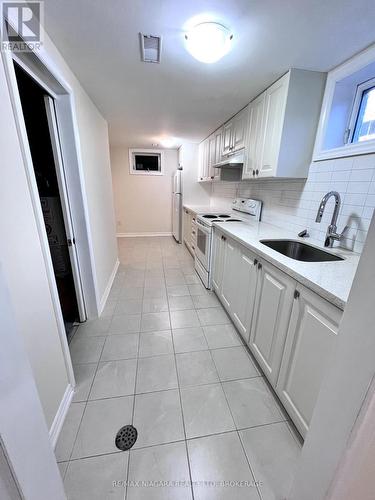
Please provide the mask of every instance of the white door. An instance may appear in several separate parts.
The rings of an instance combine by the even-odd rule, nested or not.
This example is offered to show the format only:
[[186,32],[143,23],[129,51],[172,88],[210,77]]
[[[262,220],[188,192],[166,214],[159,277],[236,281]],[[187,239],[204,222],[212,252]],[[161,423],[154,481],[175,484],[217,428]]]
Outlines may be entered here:
[[263,155],[261,165],[259,172],[259,177],[266,177],[275,176],[277,171],[277,166],[283,127],[289,80],[289,73],[279,80],[266,91],[265,125],[264,140]]
[[237,284],[237,291],[236,296],[232,303],[233,319],[241,334],[245,341],[249,341],[251,322],[253,313],[257,282],[257,257],[248,250],[240,245],[238,248],[238,253],[236,261],[236,269],[234,270]]
[[249,346],[252,352],[261,366],[265,374],[273,386],[276,386],[290,315],[293,303],[293,296],[296,284],[294,280],[267,262],[262,261],[258,263],[258,275],[257,288]]
[[238,248],[234,241],[223,235],[224,247],[224,261],[222,283],[221,297],[228,312],[232,311],[232,305],[236,299],[237,291],[237,271],[236,273],[238,262]]
[[232,147],[232,151],[236,151],[244,148],[245,144],[246,133],[248,124],[248,107],[246,107],[233,118],[233,122],[234,122],[233,126]]
[[213,259],[212,268],[212,284],[214,289],[217,293],[219,295],[221,291],[222,279],[223,275],[224,259],[224,236],[215,229],[214,228],[212,243],[213,247],[212,252]]
[[65,174],[61,151],[60,139],[59,135],[53,98],[45,95],[45,104],[48,123],[54,159],[63,215],[65,228],[68,244],[69,253],[73,276],[80,321],[85,321],[87,317],[86,312],[83,295],[81,279],[79,266],[75,242],[75,238],[71,216],[69,199],[66,184]]
[[[62,482],[52,447],[43,411],[23,341],[12,313],[12,308],[9,293],[5,283],[3,272],[0,265],[0,326],[1,338],[0,361],[0,441],[19,491],[23,499],[32,500],[50,499],[59,500],[66,499]],[[0,484],[0,499],[6,498],[1,493]]]
[[264,120],[265,98],[265,93],[264,93],[251,103],[249,107],[249,121],[246,155],[242,178],[244,179],[255,178],[261,167],[263,149],[264,139]]
[[342,315],[341,311],[314,293],[302,286],[298,285],[295,298],[276,390],[281,400],[302,436],[306,435],[314,409],[322,381],[328,368],[336,342],[339,325]]

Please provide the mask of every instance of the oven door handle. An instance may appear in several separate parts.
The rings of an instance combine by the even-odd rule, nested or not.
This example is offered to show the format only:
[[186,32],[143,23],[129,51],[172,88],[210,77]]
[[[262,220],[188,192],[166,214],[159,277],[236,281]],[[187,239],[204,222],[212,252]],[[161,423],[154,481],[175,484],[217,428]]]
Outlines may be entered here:
[[211,228],[206,226],[203,224],[198,220],[197,219],[197,224],[206,234],[210,234],[211,230]]

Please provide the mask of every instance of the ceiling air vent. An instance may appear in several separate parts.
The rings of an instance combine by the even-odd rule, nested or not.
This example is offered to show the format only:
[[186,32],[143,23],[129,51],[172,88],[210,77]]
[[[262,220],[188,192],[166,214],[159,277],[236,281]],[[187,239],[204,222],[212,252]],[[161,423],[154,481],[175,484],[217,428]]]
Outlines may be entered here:
[[161,37],[157,36],[150,35],[146,35],[140,32],[141,52],[141,57],[142,61],[146,62],[155,63],[160,63],[161,51]]

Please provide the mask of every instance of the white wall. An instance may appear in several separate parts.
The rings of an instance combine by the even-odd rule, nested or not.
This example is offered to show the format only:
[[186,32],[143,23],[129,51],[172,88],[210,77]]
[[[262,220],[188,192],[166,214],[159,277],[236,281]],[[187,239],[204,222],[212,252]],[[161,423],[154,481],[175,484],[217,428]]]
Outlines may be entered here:
[[177,168],[177,150],[164,150],[165,175],[161,176],[143,175],[133,175],[129,173],[129,165],[128,148],[122,147],[111,147],[111,163],[114,199],[118,234],[151,234],[156,233],[171,234],[172,230],[172,177]]
[[183,203],[194,205],[200,205],[202,206],[210,204],[210,197],[212,188],[211,183],[198,183],[199,157],[198,144],[191,143],[187,143],[182,145],[179,151],[179,161],[183,169]]
[[44,50],[53,61],[58,71],[73,90],[78,128],[84,179],[84,187],[86,192],[89,217],[88,224],[92,239],[92,247],[95,270],[95,279],[97,287],[98,300],[100,304],[105,293],[108,282],[117,260],[117,247],[111,173],[108,134],[108,124],[84,90],[50,39],[46,36],[44,42]]
[[350,228],[345,239],[340,242],[341,245],[358,252],[362,251],[375,205],[375,154],[367,155],[311,163],[308,179],[304,181],[289,180],[245,181],[237,183],[228,183],[220,182],[214,183],[211,204],[216,205],[229,204],[234,196],[252,197],[263,201],[262,220],[295,232],[297,234],[308,226],[311,237],[324,242],[326,230],[331,218],[333,209],[333,199],[328,202],[321,224],[315,223],[316,214],[320,201],[325,193],[331,190],[335,190],[339,192],[342,198],[342,205],[338,221],[338,230],[341,231],[348,224]]
[[[0,234],[4,235],[0,248],[0,258],[9,287],[16,320],[23,336],[48,426],[50,428],[68,385],[68,379],[48,282],[45,265],[32,207],[31,199],[3,65],[0,63],[0,100],[1,104],[0,123],[1,178],[0,189]],[[88,208],[88,224],[92,239],[92,254],[94,264],[98,303],[104,294],[117,258],[117,253],[109,155],[107,124],[68,67],[49,38],[45,35],[44,50],[57,69],[73,90],[74,94],[84,179]]]

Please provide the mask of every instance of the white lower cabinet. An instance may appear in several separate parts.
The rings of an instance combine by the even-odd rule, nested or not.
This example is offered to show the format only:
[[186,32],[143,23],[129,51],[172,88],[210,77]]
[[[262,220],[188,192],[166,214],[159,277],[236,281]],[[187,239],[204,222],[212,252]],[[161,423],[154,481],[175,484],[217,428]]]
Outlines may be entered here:
[[215,229],[213,233],[213,242],[212,257],[213,261],[212,266],[212,280],[211,278],[213,288],[218,295],[220,295],[221,291],[222,282],[224,266],[224,259],[225,245],[224,236],[220,232]]
[[258,265],[258,272],[257,289],[252,322],[249,346],[254,355],[271,384],[275,387],[279,372],[284,345],[287,332],[296,284],[295,280],[265,261],[261,261]]
[[329,366],[336,341],[339,324],[343,312],[303,286],[298,285],[292,311],[279,377],[276,390],[282,402],[302,436],[306,435],[308,429],[322,381]]
[[213,271],[212,280],[213,288],[247,344],[301,434],[305,436],[308,429],[322,381],[328,368],[335,343],[342,312],[313,292],[299,284],[287,274],[257,256],[235,240],[225,235],[215,227],[213,241]]

